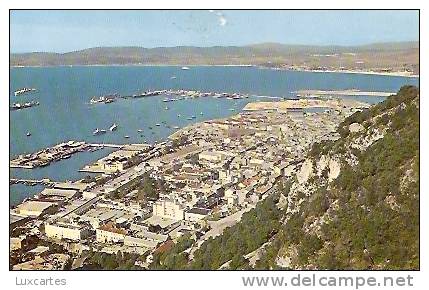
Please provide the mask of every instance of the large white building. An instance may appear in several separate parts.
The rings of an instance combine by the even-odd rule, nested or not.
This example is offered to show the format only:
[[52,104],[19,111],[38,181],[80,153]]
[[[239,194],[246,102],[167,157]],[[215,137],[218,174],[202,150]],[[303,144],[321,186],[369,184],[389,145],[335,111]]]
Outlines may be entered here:
[[91,233],[88,227],[82,225],[69,223],[65,222],[57,222],[52,224],[49,223],[45,223],[45,233],[47,237],[59,239],[67,239],[77,241],[82,240],[88,237]]
[[172,219],[175,220],[183,220],[184,218],[184,209],[182,205],[175,201],[170,200],[166,199],[162,199],[164,200],[159,200],[153,204],[153,215],[155,216]]
[[51,202],[37,201],[28,201],[18,205],[17,209],[17,213],[21,215],[34,217],[38,217],[43,214],[47,212],[52,211],[56,206],[56,204]]

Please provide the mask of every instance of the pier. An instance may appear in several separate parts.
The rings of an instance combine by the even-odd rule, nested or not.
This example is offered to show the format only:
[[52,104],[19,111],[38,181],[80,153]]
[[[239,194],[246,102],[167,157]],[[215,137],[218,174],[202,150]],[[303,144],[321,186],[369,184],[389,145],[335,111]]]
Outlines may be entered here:
[[127,145],[125,144],[116,144],[100,143],[91,143],[86,145],[97,148],[111,148],[120,149]]
[[50,186],[55,184],[55,182],[50,180],[49,178],[39,179],[23,179],[11,178],[10,181],[10,185],[17,184],[22,184],[31,186],[38,185]]

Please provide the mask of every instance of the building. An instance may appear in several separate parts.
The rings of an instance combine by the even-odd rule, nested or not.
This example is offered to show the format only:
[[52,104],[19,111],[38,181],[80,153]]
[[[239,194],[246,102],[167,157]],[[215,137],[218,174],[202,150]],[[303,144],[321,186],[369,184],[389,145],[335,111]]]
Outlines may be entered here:
[[195,207],[185,212],[185,220],[193,222],[197,222],[205,218],[210,214],[210,210],[205,208],[197,208]]
[[200,161],[204,161],[213,162],[215,163],[220,162],[225,159],[225,155],[223,152],[217,151],[203,151],[205,152],[201,152],[198,156]]
[[162,200],[159,200],[153,204],[153,215],[156,216],[165,218],[169,218],[175,220],[183,220],[184,218],[184,210],[182,205],[175,201],[174,201],[166,199]]
[[100,243],[123,243],[126,235],[127,235],[127,231],[125,229],[117,228],[113,223],[109,223],[105,225],[104,225],[97,229],[96,230],[96,241]]
[[38,195],[45,197],[60,197],[65,199],[69,199],[74,197],[77,195],[78,191],[73,189],[64,189],[50,188],[46,188]]
[[62,222],[58,221],[58,222],[51,224],[45,222],[45,232],[46,236],[50,238],[61,239],[67,239],[71,240],[78,241],[85,239],[90,236],[91,232],[88,226],[84,225],[66,222]]
[[51,202],[37,201],[28,201],[18,205],[17,209],[17,213],[21,215],[33,217],[38,217],[43,214],[50,212],[53,212],[56,207],[56,204]]

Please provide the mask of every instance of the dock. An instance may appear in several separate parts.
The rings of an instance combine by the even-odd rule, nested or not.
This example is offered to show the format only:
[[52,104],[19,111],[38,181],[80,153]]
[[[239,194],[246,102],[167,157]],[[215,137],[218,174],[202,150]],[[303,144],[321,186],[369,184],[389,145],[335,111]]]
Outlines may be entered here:
[[333,95],[340,96],[373,96],[386,97],[396,94],[392,92],[365,91],[361,91],[356,89],[346,89],[344,90],[303,90],[293,91],[292,93],[303,96],[318,96],[322,95],[324,96],[328,95],[335,96]]
[[23,179],[11,178],[10,181],[10,185],[17,184],[21,184],[33,186],[34,185],[39,185],[50,186],[55,184],[55,182],[50,180],[49,178],[39,179]]

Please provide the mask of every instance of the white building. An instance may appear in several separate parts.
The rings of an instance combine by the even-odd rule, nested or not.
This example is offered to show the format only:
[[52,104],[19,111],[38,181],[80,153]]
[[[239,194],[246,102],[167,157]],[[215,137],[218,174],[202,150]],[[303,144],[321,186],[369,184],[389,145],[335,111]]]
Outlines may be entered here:
[[46,236],[50,238],[63,239],[67,239],[77,241],[85,239],[89,236],[91,232],[90,232],[89,228],[82,225],[75,224],[64,222],[57,222],[53,224],[45,223],[45,232]]
[[169,199],[165,199],[163,200],[159,200],[153,204],[153,215],[156,216],[165,218],[169,218],[175,220],[183,220],[184,218],[184,209],[182,205],[175,201],[167,200]]

